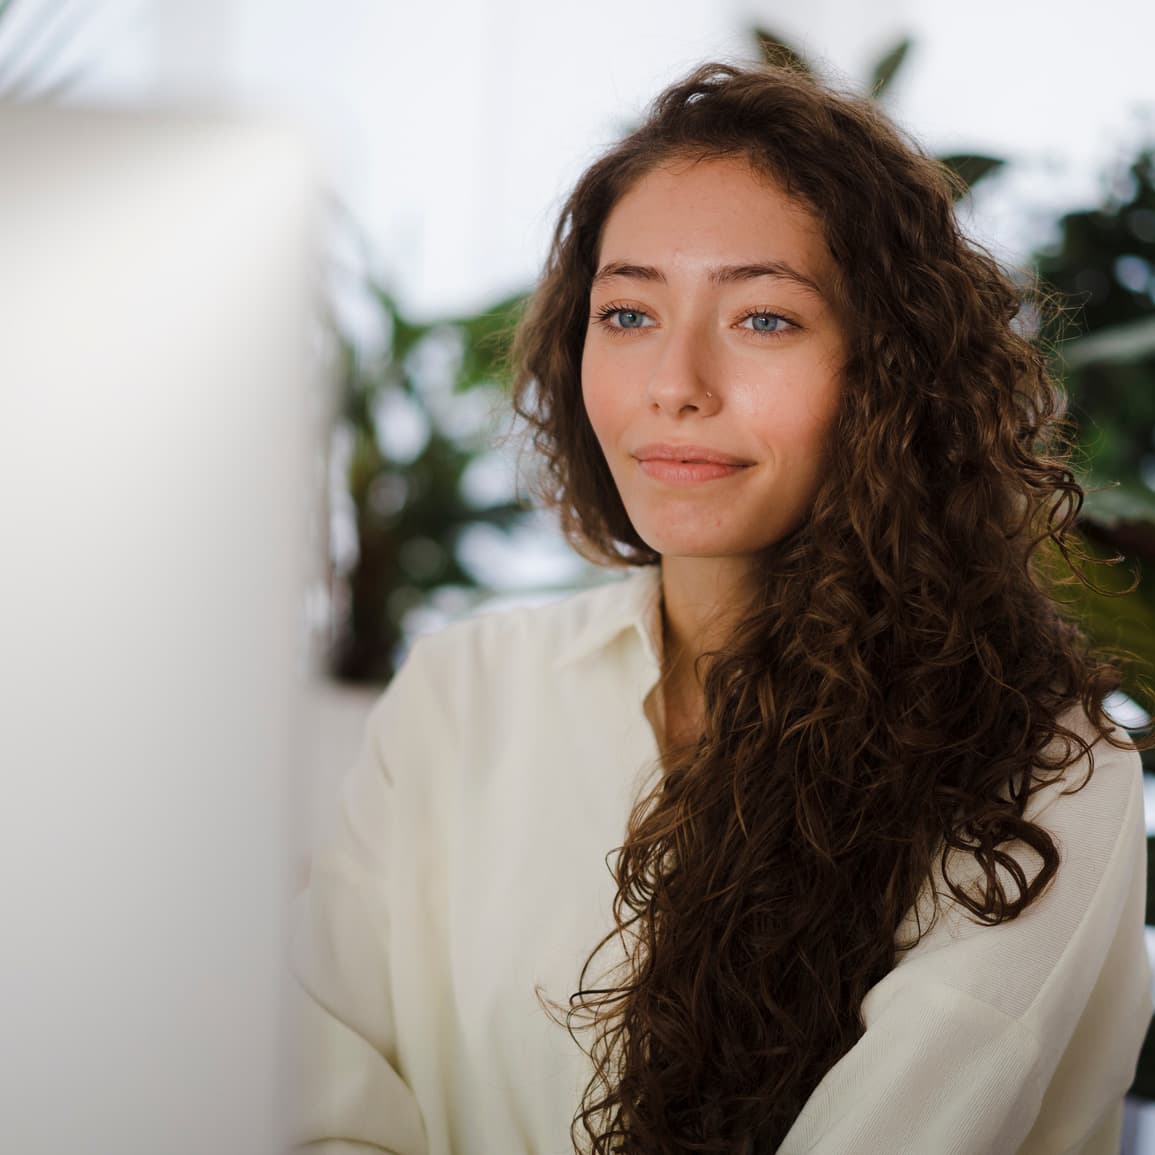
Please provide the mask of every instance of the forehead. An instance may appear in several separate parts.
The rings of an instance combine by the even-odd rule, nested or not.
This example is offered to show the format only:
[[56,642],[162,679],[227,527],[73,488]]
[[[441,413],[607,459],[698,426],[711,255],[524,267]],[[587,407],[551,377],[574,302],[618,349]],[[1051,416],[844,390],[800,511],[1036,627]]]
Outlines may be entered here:
[[780,260],[805,266],[807,272],[823,280],[833,269],[820,222],[808,206],[786,193],[778,182],[755,169],[742,157],[668,161],[644,174],[621,197],[608,216],[602,233],[599,261],[627,260],[652,264],[690,262],[697,258],[726,262]]

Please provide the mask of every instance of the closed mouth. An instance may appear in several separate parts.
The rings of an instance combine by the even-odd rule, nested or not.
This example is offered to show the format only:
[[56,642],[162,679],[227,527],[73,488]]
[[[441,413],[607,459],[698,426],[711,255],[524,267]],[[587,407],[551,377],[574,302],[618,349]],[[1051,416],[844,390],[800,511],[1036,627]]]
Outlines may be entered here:
[[642,447],[634,451],[633,455],[638,461],[658,460],[689,464],[714,464],[737,467],[746,467],[754,463],[711,448],[692,445],[653,444]]

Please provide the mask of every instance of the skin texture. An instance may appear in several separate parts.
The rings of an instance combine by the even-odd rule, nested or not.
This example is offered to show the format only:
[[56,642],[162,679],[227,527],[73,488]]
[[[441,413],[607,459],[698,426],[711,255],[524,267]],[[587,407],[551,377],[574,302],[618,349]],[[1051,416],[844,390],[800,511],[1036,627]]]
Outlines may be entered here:
[[[804,519],[823,474],[827,438],[837,412],[846,348],[844,328],[833,301],[834,265],[813,214],[740,158],[721,158],[663,165],[644,176],[613,207],[603,233],[582,360],[582,389],[585,408],[633,526],[645,543],[661,555],[667,642],[667,715],[695,717],[699,711],[692,662],[727,630],[725,607],[739,604],[756,552],[774,543]],[[706,446],[750,463],[727,476],[680,485],[648,474],[634,453],[654,442]],[[720,267],[780,267],[780,274],[717,278]]]

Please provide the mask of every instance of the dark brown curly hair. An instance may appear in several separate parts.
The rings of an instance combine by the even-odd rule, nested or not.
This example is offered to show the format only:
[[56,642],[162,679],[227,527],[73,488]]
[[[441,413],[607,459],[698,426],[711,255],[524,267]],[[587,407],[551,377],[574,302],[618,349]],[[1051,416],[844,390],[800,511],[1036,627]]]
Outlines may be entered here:
[[[1118,661],[1098,653],[1062,611],[1055,568],[1080,576],[1082,557],[1072,530],[1084,496],[1072,466],[1061,392],[1017,320],[1026,293],[959,230],[948,172],[913,145],[870,103],[791,71],[706,64],[659,96],[644,123],[588,169],[565,204],[544,274],[514,341],[515,407],[529,423],[543,462],[540,486],[572,539],[587,555],[611,564],[654,565],[660,560],[633,529],[582,405],[581,363],[602,228],[619,198],[653,167],[672,160],[740,156],[817,216],[838,271],[850,347],[828,469],[807,521],[764,553],[757,593],[724,647],[704,657],[705,725],[700,743],[677,753],[659,785],[635,807],[616,864],[615,928],[588,958],[566,1020],[594,1030],[593,1076],[573,1121],[574,1149],[643,1155],[774,1151],[821,1078],[862,1034],[862,999],[912,944],[895,940],[939,863],[950,898],[988,925],[1016,918],[1045,891],[1060,865],[1054,838],[1024,815],[1030,794],[1078,762],[1092,773],[1091,730],[1122,747],[1102,702],[1122,682]],[[607,987],[585,987],[594,960],[611,939],[628,944],[628,969]],[[964,885],[950,873],[958,853],[979,867],[978,884]],[[1026,845],[1042,863],[1030,877],[1013,851]]]

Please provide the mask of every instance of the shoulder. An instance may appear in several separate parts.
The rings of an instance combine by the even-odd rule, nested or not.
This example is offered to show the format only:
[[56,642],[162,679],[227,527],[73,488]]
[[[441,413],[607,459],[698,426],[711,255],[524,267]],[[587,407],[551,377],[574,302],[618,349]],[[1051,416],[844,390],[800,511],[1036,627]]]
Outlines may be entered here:
[[594,587],[531,604],[505,608],[484,609],[416,639],[395,676],[374,707],[370,727],[377,732],[401,728],[457,728],[477,710],[490,710],[496,703],[514,698],[525,704],[554,683],[556,674],[568,663],[610,641],[617,634],[643,622],[659,589],[656,571],[641,570],[622,578],[613,577]]
[[[989,926],[979,921],[958,900],[946,877],[961,891],[979,893],[986,887],[988,866],[1011,897],[1039,872],[1043,860],[1034,846],[1011,840],[998,848],[1014,862],[978,861],[973,853],[954,847],[932,868],[932,882],[900,931],[901,955],[890,979],[875,998],[914,982],[934,982],[980,1000],[1017,1020],[1032,1014],[1036,1026],[1068,995],[1071,1007],[1081,1007],[1117,936],[1141,944],[1146,847],[1141,764],[1138,753],[1120,727],[1111,736],[1122,748],[1098,734],[1080,707],[1064,714],[1059,722],[1082,736],[1090,751],[1081,753],[1072,745],[1073,762],[1061,771],[1041,770],[1038,780],[1043,783],[1028,799],[1024,816],[1049,835],[1058,854],[1058,870],[1042,893],[1017,918]],[[1146,952],[1138,949],[1126,957],[1124,970],[1146,973]],[[1066,744],[1060,736],[1049,754],[1066,755]]]
[[1070,841],[1087,849],[1094,848],[1102,855],[1110,852],[1126,829],[1124,820],[1142,813],[1142,766],[1138,751],[1121,726],[1116,726],[1109,739],[1096,729],[1081,706],[1075,706],[1059,719],[1060,725],[1080,738],[1088,747],[1084,752],[1076,742],[1060,734],[1054,740],[1050,751],[1073,761],[1059,773],[1042,769],[1037,775],[1040,784],[1028,802],[1025,816],[1045,827],[1064,841]]
[[528,604],[490,609],[484,608],[433,633],[422,635],[414,644],[404,665],[435,671],[441,679],[501,672],[510,673],[522,668],[537,670],[554,669],[584,652],[610,640],[614,634],[642,623],[657,590],[656,573],[638,570],[624,577],[612,577],[594,587]]
[[599,648],[615,634],[636,624],[657,589],[655,575],[642,572],[535,604],[483,610],[416,639],[393,678],[373,706],[367,727],[381,756],[425,758],[435,749],[440,760],[453,761],[466,734],[471,745],[488,740],[498,743],[503,732],[565,692],[560,674],[568,662]]
[[[1036,766],[1032,788],[1022,816],[1050,836],[1060,858],[1054,889],[1066,892],[1073,901],[1071,912],[1091,899],[1118,859],[1133,860],[1146,849],[1142,766],[1138,752],[1125,729],[1117,725],[1107,737],[1096,728],[1081,705],[1072,706],[1057,718],[1059,729]],[[952,877],[967,889],[986,880],[986,867],[970,852],[955,848],[948,857]],[[1027,879],[1033,878],[1043,862],[1035,846],[1012,840],[999,847],[1020,865]],[[1011,895],[1019,891],[1017,873],[1004,861],[993,867]],[[1057,905],[1044,894],[1039,901],[1040,912]],[[1052,768],[1058,763],[1067,763],[1059,770]]]

